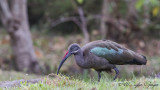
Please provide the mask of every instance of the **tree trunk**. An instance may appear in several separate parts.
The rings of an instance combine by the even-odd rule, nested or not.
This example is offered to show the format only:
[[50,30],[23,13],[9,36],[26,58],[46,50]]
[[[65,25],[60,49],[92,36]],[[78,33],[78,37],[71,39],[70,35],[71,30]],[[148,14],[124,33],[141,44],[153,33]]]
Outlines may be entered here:
[[85,38],[84,43],[88,43],[89,41],[89,34],[87,28],[87,23],[86,19],[84,15],[84,12],[81,6],[79,6],[78,9],[79,14],[81,22],[81,29]]
[[146,4],[143,6],[143,10],[146,12],[143,13],[143,17],[144,21],[143,19],[143,24],[141,25],[141,29],[144,30],[145,30],[149,27],[147,27],[150,23],[150,15],[149,8]]
[[[11,45],[13,53],[13,61],[14,59],[16,69],[20,71],[25,71],[29,72],[40,73],[40,68],[34,52],[34,48],[32,43],[31,34],[29,30],[28,18],[27,13],[27,0],[10,0],[12,1],[7,2],[7,0],[0,0],[0,4],[1,12],[0,14],[2,23],[5,27],[7,31],[10,36],[11,41]],[[10,2],[10,4],[8,3]]]
[[102,16],[100,24],[100,32],[102,36],[102,39],[106,39],[107,31],[108,33],[108,28],[106,24],[107,18],[109,18],[109,14],[107,13],[109,13],[108,8],[108,2],[109,4],[108,0],[103,0],[102,11]]
[[126,18],[130,25],[130,28],[133,30],[139,30],[139,27],[135,24],[137,24],[138,16],[137,9],[136,11],[135,5],[137,1],[138,0],[131,0],[127,1],[128,3],[127,2],[128,7],[127,16],[126,17],[128,18]]

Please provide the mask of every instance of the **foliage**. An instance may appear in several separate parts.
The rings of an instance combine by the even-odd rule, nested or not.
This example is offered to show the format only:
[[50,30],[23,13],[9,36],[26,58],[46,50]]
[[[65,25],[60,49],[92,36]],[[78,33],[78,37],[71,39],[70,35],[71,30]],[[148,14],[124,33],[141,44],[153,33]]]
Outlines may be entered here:
[[69,12],[74,12],[74,10],[72,6],[72,4],[70,0],[29,0],[28,3],[29,12],[30,20],[31,25],[34,21],[35,23],[33,24],[37,24],[40,20],[41,23],[41,21],[45,21],[45,22],[51,19],[54,20],[56,18],[58,18],[62,16],[63,14],[63,16],[67,16],[71,13]]
[[[78,16],[76,15],[78,15],[77,10],[77,6],[75,2],[73,1],[75,0],[29,0],[28,3],[29,20],[31,25],[31,26],[37,24],[35,25],[39,24],[39,26],[43,25],[42,28],[44,25],[45,24],[50,25],[51,23],[52,22],[62,17]],[[88,1],[84,1],[86,2],[84,6],[85,10],[85,11],[87,14],[92,13],[98,12],[100,8],[100,2],[102,1],[92,0],[92,2]],[[94,6],[93,5],[93,4],[98,4]],[[51,28],[51,26],[48,27]],[[94,12],[93,10],[94,8]],[[70,27],[69,25],[68,27]]]
[[78,3],[81,4],[85,1],[83,0],[77,0]]
[[[120,41],[126,41],[122,38],[129,37],[128,39],[136,37],[136,35],[134,34],[141,33],[143,34],[146,33],[150,36],[150,33],[154,34],[154,37],[159,37],[160,35],[159,27],[160,27],[159,23],[160,9],[160,1],[158,0],[137,0],[136,4],[135,5],[132,9],[136,8],[136,12],[134,11],[133,10],[134,14],[131,14],[130,20],[126,22],[126,18],[127,18],[129,13],[128,8],[131,7],[127,5],[132,1],[130,0],[126,1],[122,0],[117,0],[119,1],[109,1],[109,6],[108,6],[110,18],[123,20],[122,21],[122,25],[124,23],[122,30],[116,30],[122,27],[120,27],[120,26],[114,30],[109,29],[107,37],[110,38],[114,39],[116,36],[115,40]],[[77,26],[77,25],[72,22],[67,22],[60,24],[59,23],[56,27],[52,27],[52,23],[61,18],[61,19],[71,17],[78,17],[78,12],[77,5],[74,1],[76,0],[28,0],[28,5],[29,19],[31,27],[36,27],[37,30],[43,30],[47,32],[53,32],[57,33],[68,34],[72,32],[75,32],[80,33],[80,31]],[[83,7],[87,20],[94,19],[90,21],[89,20],[87,24],[89,32],[90,32],[96,29],[99,33],[100,24],[99,23],[101,19],[93,17],[95,15],[101,15],[102,7],[102,0],[95,0],[89,1],[91,0],[85,0],[85,5],[84,3]],[[128,26],[125,26],[129,24],[132,24]],[[83,0],[78,1],[83,2]],[[121,21],[117,21],[117,22],[121,22]]]
[[158,0],[139,0],[136,2],[136,6],[135,6],[137,10],[141,11],[142,13],[142,9],[146,4],[147,8],[150,8],[150,10],[144,12],[150,12],[151,9],[152,14],[154,17],[158,16],[159,11],[160,7],[160,1]]

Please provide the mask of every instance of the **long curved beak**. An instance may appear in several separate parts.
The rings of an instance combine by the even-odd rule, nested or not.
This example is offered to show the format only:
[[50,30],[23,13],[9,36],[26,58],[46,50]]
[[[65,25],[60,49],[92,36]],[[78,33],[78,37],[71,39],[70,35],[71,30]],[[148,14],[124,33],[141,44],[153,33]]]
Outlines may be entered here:
[[59,65],[57,72],[57,76],[59,73],[59,71],[64,62],[66,61],[68,57],[72,55],[68,50],[66,54]]

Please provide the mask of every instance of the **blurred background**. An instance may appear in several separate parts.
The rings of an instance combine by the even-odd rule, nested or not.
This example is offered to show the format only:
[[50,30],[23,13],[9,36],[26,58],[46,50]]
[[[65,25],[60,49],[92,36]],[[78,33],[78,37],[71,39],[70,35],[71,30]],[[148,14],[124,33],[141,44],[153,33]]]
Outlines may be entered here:
[[[117,66],[120,70],[120,77],[129,78],[134,77],[145,76],[158,77],[158,73],[160,72],[160,1],[158,0],[0,0],[0,74],[4,75],[6,73],[7,74],[11,72],[21,72],[30,73],[38,75],[47,75],[51,73],[56,73],[57,68],[66,51],[71,43],[77,43],[82,46],[86,43],[96,40],[103,39],[109,39],[121,44],[130,49],[137,52],[147,56],[148,61],[146,66],[128,66],[130,65],[122,66]],[[97,74],[92,70],[84,70],[79,68],[76,64],[73,56],[66,62],[65,62],[61,70],[62,74],[75,76],[82,75],[83,78],[89,77],[93,77]]]

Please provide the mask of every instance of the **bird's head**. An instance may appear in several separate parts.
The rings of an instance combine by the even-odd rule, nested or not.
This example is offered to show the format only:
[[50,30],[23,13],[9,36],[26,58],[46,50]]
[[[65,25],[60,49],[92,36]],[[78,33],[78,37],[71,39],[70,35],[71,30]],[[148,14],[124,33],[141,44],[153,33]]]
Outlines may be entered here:
[[76,54],[77,54],[80,49],[80,46],[78,44],[74,43],[75,44],[71,44],[68,49],[68,53],[69,51],[70,53],[75,55]]
[[75,54],[73,55],[77,54],[80,49],[80,46],[78,44],[74,43],[75,44],[71,44],[68,49],[68,50],[64,56],[59,66],[57,72],[57,76],[58,74],[60,69],[63,64],[67,59],[67,58],[73,54]]

